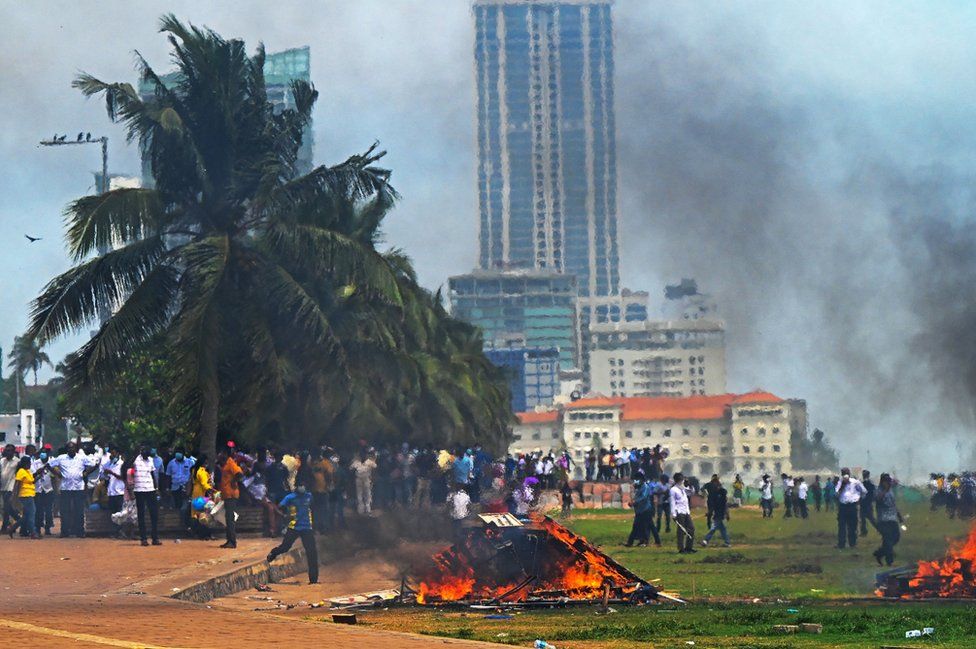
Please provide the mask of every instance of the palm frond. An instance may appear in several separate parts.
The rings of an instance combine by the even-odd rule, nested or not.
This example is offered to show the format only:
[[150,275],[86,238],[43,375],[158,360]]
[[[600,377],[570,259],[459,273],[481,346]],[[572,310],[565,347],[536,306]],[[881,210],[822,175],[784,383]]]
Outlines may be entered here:
[[52,280],[32,305],[31,320],[27,335],[43,344],[70,331],[76,331],[95,320],[101,308],[120,304],[147,277],[160,261],[165,253],[165,247],[161,238],[157,236],[135,242],[122,248],[116,249],[73,268]]
[[157,192],[153,189],[139,188],[123,188],[96,195],[86,196],[70,203],[65,212],[67,232],[66,237],[69,252],[75,261],[80,261],[93,252],[110,248],[115,245],[141,239],[158,232],[163,222],[163,209]]
[[65,359],[66,367],[64,372],[65,384],[70,391],[75,393],[96,388],[110,381],[121,366],[143,343],[165,329],[169,321],[178,286],[176,269],[165,265],[156,265],[143,279],[116,311],[78,352]]

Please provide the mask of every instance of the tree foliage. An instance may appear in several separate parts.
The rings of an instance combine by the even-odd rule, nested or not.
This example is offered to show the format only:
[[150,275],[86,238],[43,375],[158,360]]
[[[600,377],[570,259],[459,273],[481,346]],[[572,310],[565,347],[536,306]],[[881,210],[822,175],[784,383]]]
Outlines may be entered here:
[[800,469],[819,469],[827,467],[836,468],[839,464],[839,458],[837,452],[829,443],[824,432],[819,429],[815,429],[808,438],[804,433],[795,434],[791,440],[791,460],[794,467]]
[[104,97],[110,119],[123,123],[150,165],[154,187],[116,190],[75,200],[66,210],[67,245],[77,265],[51,281],[34,303],[28,338],[38,345],[94,322],[103,307],[114,313],[64,367],[66,399],[72,408],[116,388],[119,376],[134,367],[144,369],[140,353],[166,364],[168,409],[213,457],[217,437],[275,437],[291,443],[381,436],[463,442],[479,439],[500,448],[510,416],[505,382],[483,356],[477,332],[446,315],[439,298],[419,287],[409,261],[397,252],[379,253],[380,225],[397,198],[375,145],[339,164],[297,175],[296,156],[318,92],[308,83],[292,83],[292,108],[275,111],[264,88],[264,47],[248,57],[242,43],[164,16],[160,26],[172,45],[177,82],[167,86],[137,52],[138,70],[153,95],[141,98],[129,83],[108,83],[84,74],[73,84],[86,95]]
[[33,385],[38,386],[38,372],[44,365],[53,366],[47,353],[43,351],[37,341],[25,336],[15,336],[13,347],[8,355],[9,361],[8,366],[12,369],[16,380],[20,380],[23,384],[24,377],[29,373],[33,373]]

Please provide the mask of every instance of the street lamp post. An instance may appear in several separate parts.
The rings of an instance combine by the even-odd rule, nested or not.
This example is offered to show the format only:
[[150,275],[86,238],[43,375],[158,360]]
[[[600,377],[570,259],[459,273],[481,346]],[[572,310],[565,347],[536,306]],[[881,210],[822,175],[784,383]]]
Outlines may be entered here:
[[109,188],[108,169],[108,151],[107,147],[109,139],[105,136],[92,138],[90,133],[79,133],[75,141],[68,140],[66,135],[57,136],[57,134],[49,140],[43,140],[38,143],[42,146],[68,146],[94,144],[101,144],[102,162],[102,171],[99,193],[103,193],[107,192]]
[[[42,146],[70,146],[96,144],[101,144],[102,170],[98,190],[99,195],[110,191],[110,182],[108,174],[108,137],[104,136],[92,138],[90,133],[84,132],[79,132],[75,140],[68,140],[66,135],[55,135],[49,140],[43,140],[38,143]],[[111,316],[107,307],[99,306],[99,320],[102,325]],[[98,250],[98,255],[103,255],[109,250],[101,245]]]

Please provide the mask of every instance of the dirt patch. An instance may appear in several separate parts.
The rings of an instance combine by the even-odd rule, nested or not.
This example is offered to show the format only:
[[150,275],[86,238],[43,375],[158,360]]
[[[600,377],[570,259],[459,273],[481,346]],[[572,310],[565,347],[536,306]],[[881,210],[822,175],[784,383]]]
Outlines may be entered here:
[[708,564],[743,564],[758,563],[764,561],[764,559],[758,558],[751,558],[739,552],[724,552],[720,554],[709,555],[703,558],[699,563]]
[[794,575],[817,574],[823,574],[823,569],[819,564],[805,563],[794,563],[778,568],[772,569],[766,574],[777,575]]

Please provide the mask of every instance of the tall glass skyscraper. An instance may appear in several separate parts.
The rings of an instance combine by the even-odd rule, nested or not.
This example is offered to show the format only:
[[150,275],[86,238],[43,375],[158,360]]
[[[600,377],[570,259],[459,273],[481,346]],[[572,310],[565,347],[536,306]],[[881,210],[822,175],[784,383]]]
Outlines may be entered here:
[[[295,107],[291,91],[291,83],[298,80],[310,83],[310,46],[304,46],[267,54],[264,63],[264,75],[268,100],[276,112]],[[296,168],[299,174],[308,173],[313,167],[313,136],[311,120],[303,130],[302,142],[297,155]],[[152,186],[153,182],[148,159],[142,159],[143,182],[145,186]],[[154,90],[150,82],[139,80],[139,94],[144,99],[150,97]],[[168,87],[175,85],[178,79],[178,72],[173,72],[161,76],[162,82]]]
[[550,270],[575,275],[580,295],[616,295],[619,283],[616,202],[615,131],[613,103],[613,58],[611,0],[475,0],[476,45],[475,52],[478,95],[478,180],[480,215],[480,266],[484,269],[521,268]]

